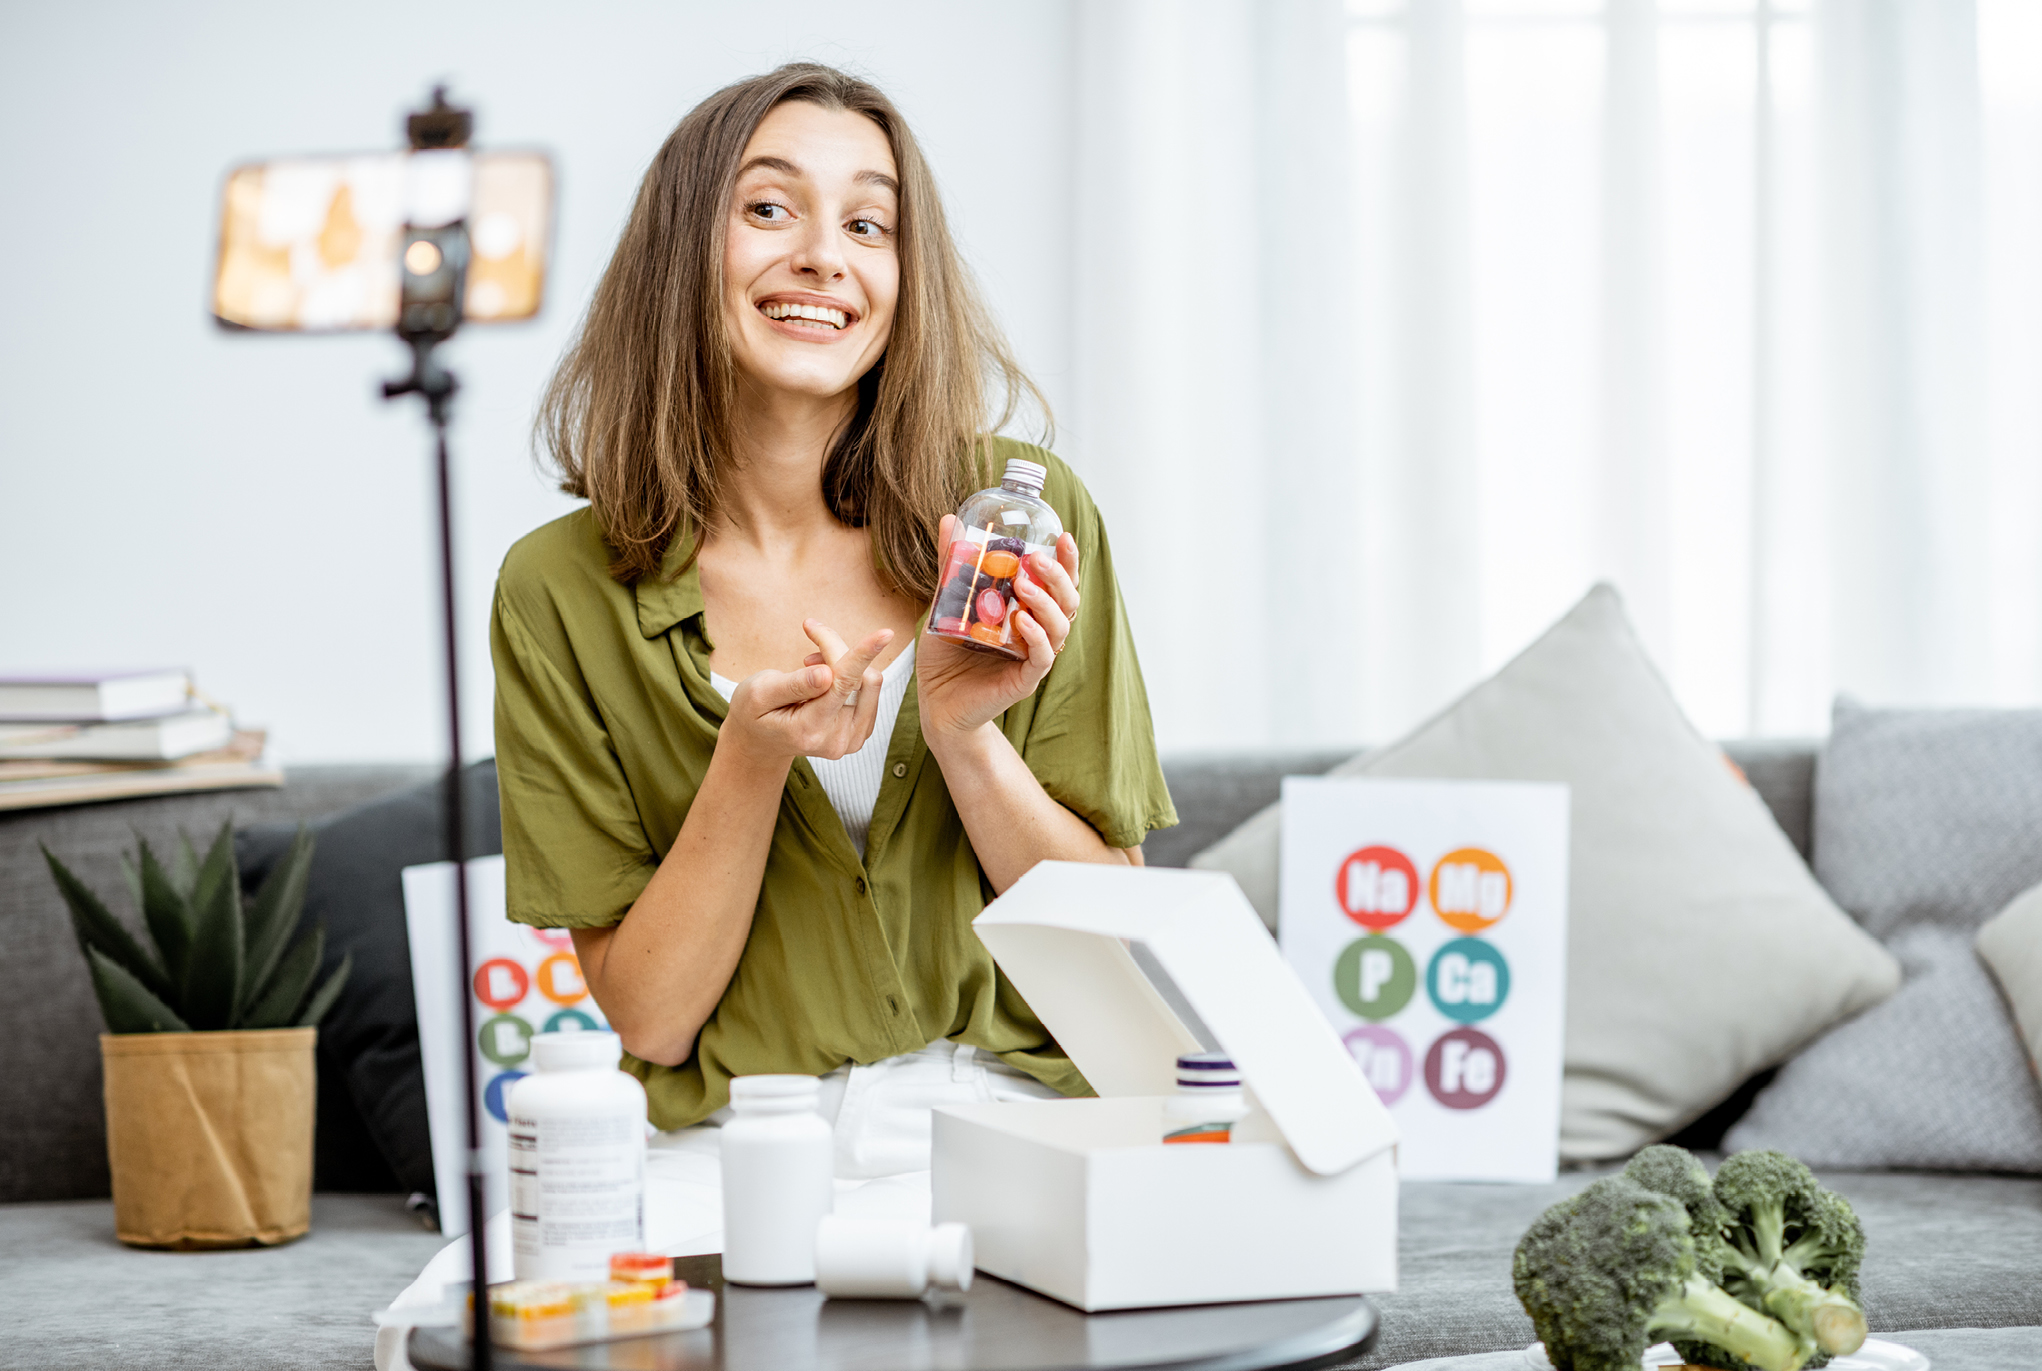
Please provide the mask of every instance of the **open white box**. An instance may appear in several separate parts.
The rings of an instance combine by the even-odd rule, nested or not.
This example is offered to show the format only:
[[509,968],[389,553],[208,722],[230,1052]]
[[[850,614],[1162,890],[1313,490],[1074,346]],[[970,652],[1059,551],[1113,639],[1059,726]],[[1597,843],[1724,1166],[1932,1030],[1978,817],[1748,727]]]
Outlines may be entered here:
[[[1305,990],[1231,877],[1218,873],[1042,862],[986,908],[974,926],[998,963],[1101,1098],[938,1108],[934,1122],[933,1217],[971,1225],[978,1268],[1088,1311],[1393,1290],[1396,1284],[1397,1186],[1395,1124]],[[1289,1144],[1162,1145],[1162,1099],[1174,1092],[1175,1057],[1201,1048],[1128,951],[1129,940],[1144,943],[1224,1051],[1228,1052]]]

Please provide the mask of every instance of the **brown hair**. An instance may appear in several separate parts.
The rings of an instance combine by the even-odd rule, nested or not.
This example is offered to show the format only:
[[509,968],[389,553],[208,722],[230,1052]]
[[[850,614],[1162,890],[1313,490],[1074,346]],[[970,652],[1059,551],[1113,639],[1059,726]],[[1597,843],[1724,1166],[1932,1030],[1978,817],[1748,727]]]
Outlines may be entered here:
[[[730,204],[742,155],[760,121],[781,102],[803,101],[872,118],[889,139],[900,180],[900,291],[887,348],[859,383],[856,415],[832,443],[821,474],[824,499],[834,516],[849,526],[870,526],[878,566],[900,592],[925,600],[936,592],[935,525],[988,474],[985,436],[1010,422],[1025,395],[1050,417],[1041,393],[1021,370],[983,303],[950,234],[931,171],[897,109],[875,86],[824,65],[794,63],[723,88],[691,110],[662,145],[641,183],[631,215],[579,329],[547,386],[534,432],[558,469],[562,491],[587,500],[613,556],[611,574],[626,584],[657,573],[675,536],[711,527],[721,508],[727,462],[737,454],[736,368],[724,326],[722,265]],[[988,390],[1003,390],[1001,413],[988,425]]]

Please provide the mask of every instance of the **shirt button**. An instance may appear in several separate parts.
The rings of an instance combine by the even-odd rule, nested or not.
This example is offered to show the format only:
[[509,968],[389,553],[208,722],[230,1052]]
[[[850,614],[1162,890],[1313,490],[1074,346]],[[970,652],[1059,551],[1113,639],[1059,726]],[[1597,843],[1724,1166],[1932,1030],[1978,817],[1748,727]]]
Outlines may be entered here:
[[855,880],[855,887],[858,894],[863,895],[867,892],[867,883],[865,879],[861,877]]
[[904,778],[907,772],[907,765],[903,762],[896,762],[892,768],[892,773],[895,778]]

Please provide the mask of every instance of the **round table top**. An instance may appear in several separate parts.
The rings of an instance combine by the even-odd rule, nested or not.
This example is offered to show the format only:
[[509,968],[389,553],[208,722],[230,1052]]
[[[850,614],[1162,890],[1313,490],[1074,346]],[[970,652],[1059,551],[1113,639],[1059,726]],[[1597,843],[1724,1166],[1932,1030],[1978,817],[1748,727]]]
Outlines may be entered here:
[[[716,1321],[707,1328],[534,1353],[495,1348],[494,1365],[504,1371],[871,1371],[1254,1371],[1325,1365],[1363,1354],[1376,1338],[1377,1316],[1366,1298],[1351,1296],[1086,1313],[1013,1284],[980,1274],[967,1294],[918,1301],[826,1299],[815,1287],[763,1288],[723,1285],[718,1256],[678,1258],[675,1272],[692,1286],[718,1292]],[[470,1350],[456,1328],[434,1327],[413,1330],[408,1353],[417,1371],[468,1371]]]

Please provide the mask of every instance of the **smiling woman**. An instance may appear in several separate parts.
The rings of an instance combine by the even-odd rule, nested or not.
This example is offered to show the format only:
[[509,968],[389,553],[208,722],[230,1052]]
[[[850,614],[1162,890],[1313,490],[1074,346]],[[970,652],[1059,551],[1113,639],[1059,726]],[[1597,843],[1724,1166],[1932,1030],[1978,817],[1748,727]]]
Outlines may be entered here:
[[[624,580],[654,574],[677,531],[711,525],[723,505],[726,471],[715,455],[742,452],[739,391],[747,349],[805,387],[856,382],[856,412],[834,437],[822,477],[825,497],[837,518],[871,526],[884,570],[916,598],[933,595],[938,568],[929,530],[956,502],[960,457],[970,452],[985,469],[984,434],[1005,428],[1025,402],[1048,408],[994,326],[951,237],[932,173],[899,112],[877,88],[825,67],[795,64],[722,90],[691,112],[662,146],[646,174],[619,246],[543,403],[538,434],[561,467],[563,490],[589,499]],[[846,346],[803,363],[763,346],[775,338],[839,341]],[[803,270],[818,249],[845,271],[826,284]],[[809,307],[807,327],[771,317],[789,304]],[[817,312],[844,313],[832,335],[814,327]],[[784,253],[790,257],[780,279],[765,276]],[[844,184],[823,185],[824,163]],[[875,481],[892,497],[872,502]]]
[[[1086,1093],[1089,1086],[971,932],[983,904],[1042,859],[1137,863],[1144,833],[1174,822],[1103,524],[1084,487],[1062,461],[997,433],[1034,393],[987,314],[951,240],[931,173],[896,108],[869,83],[804,63],[725,88],[688,114],[652,162],[617,250],[543,404],[538,431],[570,491],[590,506],[524,538],[504,562],[493,620],[499,768],[510,917],[571,930],[587,981],[647,1087],[652,1119],[698,1160],[740,1074],[821,1075],[846,1180],[926,1169],[931,1104],[998,1097]],[[952,509],[1015,457],[1037,464],[1066,533],[1050,551],[1015,559],[1010,620],[1025,659],[988,658],[918,631],[927,616]]]

